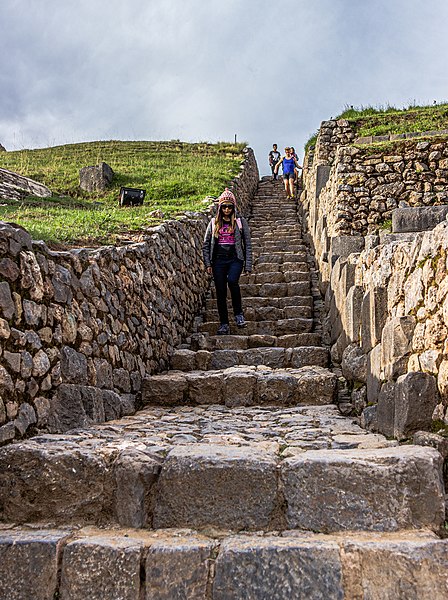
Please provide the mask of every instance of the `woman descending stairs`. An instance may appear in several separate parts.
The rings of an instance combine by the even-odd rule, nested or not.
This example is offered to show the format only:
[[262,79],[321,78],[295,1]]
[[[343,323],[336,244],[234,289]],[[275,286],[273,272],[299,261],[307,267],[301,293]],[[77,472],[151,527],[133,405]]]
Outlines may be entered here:
[[185,598],[221,600],[329,599],[440,599],[448,597],[448,543],[436,536],[444,520],[444,494],[441,476],[441,456],[432,448],[406,445],[363,430],[337,411],[337,377],[329,367],[328,350],[321,345],[320,324],[315,317],[316,297],[311,280],[310,263],[294,201],[286,199],[280,182],[261,181],[250,220],[255,257],[253,274],[241,278],[246,328],[231,327],[231,335],[215,335],[219,325],[212,291],[189,339],[174,353],[170,371],[145,379],[142,395],[143,408],[133,416],[60,435],[44,435],[0,449],[0,509],[3,522],[0,535],[0,598],[93,600],[97,599]]

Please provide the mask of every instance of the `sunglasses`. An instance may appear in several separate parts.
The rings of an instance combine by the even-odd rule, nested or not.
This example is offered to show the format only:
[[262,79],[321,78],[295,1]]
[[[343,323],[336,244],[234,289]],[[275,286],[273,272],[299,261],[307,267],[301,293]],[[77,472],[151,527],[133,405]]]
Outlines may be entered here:
[[225,204],[221,205],[222,209],[232,209],[235,207],[231,204]]

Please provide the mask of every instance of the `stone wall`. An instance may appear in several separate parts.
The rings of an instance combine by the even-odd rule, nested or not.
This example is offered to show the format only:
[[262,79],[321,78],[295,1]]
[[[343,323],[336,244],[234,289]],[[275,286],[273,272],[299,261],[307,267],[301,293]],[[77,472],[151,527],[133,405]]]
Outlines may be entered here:
[[419,429],[429,429],[435,420],[442,426],[448,422],[448,222],[444,221],[431,231],[414,235],[412,240],[384,243],[336,261],[327,292],[329,310],[329,328],[334,358],[341,362],[344,375],[355,384],[351,399],[352,406],[359,412],[364,411],[365,424],[383,433],[400,439],[407,438]]
[[[448,287],[448,266],[446,262],[448,239],[447,206],[433,206],[448,204],[448,142],[445,138],[432,135],[430,139],[406,139],[369,147],[351,145],[344,124],[333,124],[334,136],[329,136],[326,122],[310,161],[305,159],[304,190],[301,199],[309,243],[315,250],[326,314],[324,326],[325,341],[331,348],[333,363],[341,365],[342,373],[349,383],[340,409],[360,415],[364,426],[401,439],[408,438],[419,429],[431,429],[435,422],[448,425],[448,383],[448,347],[445,342],[448,331],[448,311],[445,306]],[[379,228],[388,219],[398,233],[390,233]],[[435,226],[440,220],[444,221],[430,231],[421,231]],[[319,141],[323,133],[325,141],[324,147]]]
[[[42,242],[33,242],[27,232],[18,226],[0,223],[0,443],[41,430],[56,432],[116,418],[136,411],[143,377],[166,368],[174,349],[188,332],[203,300],[209,282],[202,263],[202,241],[208,219],[205,214],[192,213],[147,230],[142,242],[120,247],[85,248],[63,252],[53,252]],[[244,213],[248,209],[258,182],[258,170],[252,150],[248,149],[240,173],[230,184]]]

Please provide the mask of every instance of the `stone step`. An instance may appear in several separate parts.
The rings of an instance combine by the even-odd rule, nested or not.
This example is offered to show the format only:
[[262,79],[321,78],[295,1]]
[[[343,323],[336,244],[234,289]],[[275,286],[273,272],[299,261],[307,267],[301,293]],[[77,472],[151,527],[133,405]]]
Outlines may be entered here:
[[290,263],[292,262],[274,263],[263,263],[257,264],[253,273],[257,274],[266,273],[273,273],[291,271],[302,271],[309,270],[309,264],[305,261],[298,262]]
[[254,254],[264,254],[268,252],[289,252],[301,252],[305,251],[305,247],[302,245],[295,244],[288,241],[284,241],[286,242],[258,243],[253,244],[252,249]]
[[175,370],[186,371],[223,369],[241,365],[264,365],[275,369],[290,368],[298,368],[306,366],[314,366],[329,367],[329,351],[325,348],[318,346],[305,346],[296,348],[268,348],[264,347],[244,350],[221,350],[209,351],[205,350],[195,351],[187,349],[177,349],[171,359],[171,368]]
[[[313,328],[313,319],[307,318],[291,318],[269,321],[246,321],[246,326],[242,328],[238,328],[230,316],[230,331],[232,335],[267,335],[278,336],[291,334],[310,333]],[[198,332],[212,335],[216,334],[220,325],[220,321],[209,321],[198,325]]]
[[142,384],[142,405],[163,406],[223,404],[229,407],[238,406],[251,406],[274,405],[289,406],[301,404],[319,405],[332,403],[335,399],[337,390],[337,377],[330,370],[317,366],[282,369],[272,369],[263,365],[255,366],[241,366],[223,369],[190,371],[172,371],[162,374],[146,377]]
[[75,600],[139,600],[144,597],[159,600],[179,598],[203,600],[257,600],[271,598],[277,600],[331,600],[367,598],[374,600],[402,599],[411,600],[445,600],[448,596],[448,543],[427,530],[392,533],[347,533],[336,535],[322,535],[292,530],[280,536],[273,531],[266,534],[208,534],[194,530],[173,529],[163,532],[150,532],[116,528],[50,529],[6,528],[0,534],[0,576],[9,599],[52,600],[56,598]]
[[261,273],[257,272],[247,275],[243,274],[240,279],[240,284],[253,284],[276,283],[289,283],[301,281],[310,281],[310,274],[308,269],[304,270],[283,271],[271,272],[267,272]]
[[[244,301],[244,314],[247,321],[255,321],[259,322],[264,321],[280,320],[298,318],[304,318],[311,319],[313,316],[313,311],[311,307],[307,306],[288,306],[285,308],[278,308],[270,306],[258,308],[252,308],[248,302]],[[215,321],[219,320],[217,308],[214,308],[203,313],[204,322]]]
[[[261,308],[274,308],[285,309],[291,307],[300,307],[305,306],[311,308],[313,307],[313,300],[311,295],[305,295],[303,296],[264,297],[256,296],[258,297],[244,296],[244,302],[245,310],[249,309],[254,310]],[[207,298],[205,307],[207,311],[216,309],[216,300],[210,296],[211,297]]]
[[[276,283],[272,284],[268,283],[262,284],[241,284],[240,286],[242,297],[264,297],[273,298],[310,295],[310,280],[307,281],[303,281],[287,283]],[[215,297],[215,289],[213,285],[211,288],[211,293],[212,297]]]
[[259,254],[254,263],[255,267],[263,263],[269,263],[280,264],[288,262],[289,263],[298,263],[307,262],[307,254],[303,253],[276,252],[275,252],[264,254]]
[[317,346],[321,344],[321,334],[317,332],[309,333],[293,334],[280,336],[258,335],[222,335],[218,336],[214,335],[210,336],[205,334],[199,333],[193,334],[190,339],[190,349],[195,351],[202,350],[245,349],[265,347],[272,347],[289,348],[303,346]]
[[296,529],[325,533],[350,530],[375,531],[428,528],[437,532],[444,520],[444,498],[441,455],[434,448],[407,445],[399,446],[377,434],[370,434],[338,415],[336,407],[320,406],[277,409],[273,407],[229,409],[223,406],[144,410],[131,417],[64,434],[39,436],[0,449],[0,517],[3,523],[17,524],[50,522],[52,526],[117,524],[128,527],[156,529],[175,528],[210,528],[253,531],[285,530]]

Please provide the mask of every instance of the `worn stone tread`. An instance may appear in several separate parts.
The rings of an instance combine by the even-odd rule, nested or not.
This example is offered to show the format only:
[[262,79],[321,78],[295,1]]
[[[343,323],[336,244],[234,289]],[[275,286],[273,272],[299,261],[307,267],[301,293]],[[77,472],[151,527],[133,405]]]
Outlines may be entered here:
[[215,370],[173,371],[145,378],[142,384],[142,405],[173,406],[187,404],[197,405],[210,404],[223,404],[230,406],[281,405],[287,406],[299,404],[328,404],[334,401],[337,393],[337,376],[326,368],[312,365],[295,368],[273,369],[264,365],[241,366]]
[[279,533],[232,535],[227,532],[200,531],[193,529],[173,529],[151,532],[122,528],[97,529],[93,527],[59,529],[7,527],[0,532],[0,580],[6,593],[1,596],[3,600],[52,600],[56,597],[74,600],[97,600],[112,599],[137,600],[146,597],[168,600],[175,598],[190,598],[200,600],[316,600],[341,600],[345,598],[368,598],[372,600],[421,600],[425,599],[444,600],[448,595],[448,540],[440,540],[431,532],[424,530],[384,534],[372,533],[328,535],[315,534],[294,530]]

